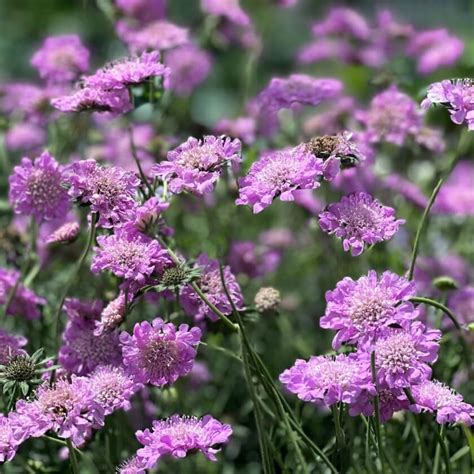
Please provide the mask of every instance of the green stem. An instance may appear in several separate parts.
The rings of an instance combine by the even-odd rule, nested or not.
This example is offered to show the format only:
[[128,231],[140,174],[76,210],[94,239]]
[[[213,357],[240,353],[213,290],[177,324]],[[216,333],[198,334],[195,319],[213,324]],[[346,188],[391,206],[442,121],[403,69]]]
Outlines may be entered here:
[[421,303],[429,305],[434,307],[442,311],[450,318],[457,330],[462,330],[462,328],[455,316],[451,311],[451,310],[441,303],[435,300],[425,297],[412,297],[410,300],[415,303]]
[[68,438],[67,437],[66,441],[69,453],[69,457],[71,468],[72,473],[75,474],[80,474],[79,465],[76,453],[73,445],[70,439]]
[[133,135],[133,130],[130,124],[128,128],[131,152],[138,169],[140,176],[148,191],[149,197],[153,196],[154,192],[141,166],[140,161],[138,158],[137,151]]
[[376,387],[377,393],[374,398],[374,405],[375,425],[375,429],[377,441],[377,446],[378,454],[381,464],[383,473],[385,472],[384,465],[384,460],[382,440],[381,432],[380,411],[380,401],[378,391],[376,374],[375,359],[375,350],[371,354],[371,367],[372,381]]
[[435,433],[436,433],[439,445],[440,445],[443,458],[445,464],[446,474],[451,474],[451,466],[450,462],[449,451],[445,440],[446,430],[446,425],[443,424],[441,427],[439,432],[435,428]]

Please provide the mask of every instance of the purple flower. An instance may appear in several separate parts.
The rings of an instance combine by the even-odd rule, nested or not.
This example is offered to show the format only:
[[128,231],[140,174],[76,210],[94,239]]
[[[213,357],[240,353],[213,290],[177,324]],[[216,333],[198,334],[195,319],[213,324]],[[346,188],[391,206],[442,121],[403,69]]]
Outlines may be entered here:
[[282,201],[294,201],[294,192],[300,189],[316,189],[320,184],[317,178],[323,174],[323,160],[315,157],[312,153],[308,151],[305,145],[300,145],[295,148],[268,152],[252,165],[247,176],[239,179],[239,197],[236,201],[237,205],[251,205],[254,213],[258,213],[270,205],[277,196]]
[[391,87],[375,96],[371,101],[369,109],[364,112],[361,111],[356,114],[357,118],[365,124],[369,137],[372,142],[376,142],[385,141],[399,146],[403,145],[406,139],[411,136],[416,136],[422,126],[422,113],[419,109],[416,102],[406,94],[398,90],[396,86],[392,85]]
[[81,228],[77,222],[68,222],[57,229],[51,234],[47,237],[46,242],[48,244],[66,243],[70,243],[74,241],[77,237]]
[[192,368],[196,354],[196,346],[200,343],[201,331],[197,326],[190,329],[188,325],[182,324],[177,328],[173,323],[166,323],[160,318],[156,318],[150,323],[146,321],[135,324],[132,335],[122,331],[120,338],[123,356],[123,363],[127,372],[132,375],[137,383],[149,383],[159,387],[173,383],[180,377],[189,373]]
[[47,137],[46,131],[41,127],[31,122],[22,122],[13,126],[5,135],[5,145],[9,150],[18,151],[24,151],[33,150],[45,144]]
[[15,166],[13,173],[9,178],[9,199],[14,209],[15,213],[27,215],[35,217],[39,221],[44,220],[50,220],[60,216],[66,214],[70,206],[66,191],[61,184],[64,180],[64,170],[49,153],[45,151],[33,161],[28,158],[23,158],[20,166]]
[[426,381],[423,384],[412,387],[412,393],[416,403],[410,408],[417,413],[421,411],[432,412],[436,412],[436,420],[439,424],[454,423],[463,423],[469,426],[473,425],[474,407],[467,403],[463,402],[463,397],[451,388],[436,380]]
[[192,137],[175,149],[168,152],[166,160],[153,167],[153,174],[169,182],[169,188],[171,192],[176,193],[187,191],[200,195],[211,192],[225,166],[229,163],[236,164],[240,163],[241,144],[239,140],[226,137],[205,136],[201,141]]
[[343,39],[338,39],[326,38],[322,37],[314,40],[299,51],[298,56],[299,62],[303,64],[309,64],[330,59],[337,59],[346,63],[354,62],[356,54],[353,48],[347,40]]
[[251,21],[249,17],[242,9],[239,4],[239,0],[201,0],[201,7],[205,13],[226,18],[230,22],[244,27],[249,25]]
[[432,104],[440,104],[448,108],[452,121],[457,124],[467,123],[468,130],[474,130],[474,82],[470,79],[461,79],[459,80],[446,80],[434,83],[429,86],[426,99],[422,102],[421,107],[425,109],[429,108]]
[[76,320],[74,319],[95,321],[99,318],[102,310],[102,302],[97,300],[89,301],[80,300],[76,298],[66,298],[63,308],[65,313],[67,314],[68,320]]
[[431,73],[442,67],[448,67],[454,65],[461,56],[464,49],[464,43],[457,37],[452,35],[445,29],[439,29],[435,30],[431,30],[415,33],[411,38],[406,49],[407,54],[417,59],[417,69],[420,74],[426,75]]
[[40,437],[50,430],[54,431],[60,438],[69,439],[78,447],[82,444],[91,436],[93,430],[103,425],[104,416],[103,409],[95,399],[87,378],[73,376],[71,382],[60,378],[52,387],[45,383],[38,388],[34,400],[28,402],[24,400],[18,401],[16,405],[16,416],[19,416],[25,433],[32,437]]
[[310,76],[301,74],[294,74],[286,78],[273,78],[268,85],[259,95],[257,99],[258,115],[259,127],[266,136],[272,136],[278,129],[278,111],[282,109],[294,109],[303,105],[310,105],[315,106],[324,101],[339,95],[343,87],[342,83],[338,80],[329,78],[314,78]]
[[184,458],[189,451],[200,451],[211,461],[217,461],[215,454],[220,450],[214,446],[227,443],[232,433],[231,425],[224,424],[208,415],[202,418],[174,415],[165,420],[154,421],[152,430],[136,431],[137,440],[145,446],[137,451],[138,456],[145,459],[147,468],[152,469],[161,457],[169,455],[176,458]]
[[108,91],[97,88],[83,87],[75,90],[72,94],[58,97],[51,100],[51,105],[62,112],[68,113],[73,112],[91,111],[96,112],[109,112],[113,114],[123,114],[131,110],[133,107],[131,103],[128,91],[124,90],[116,90]]
[[329,35],[333,34],[338,35],[346,35],[361,40],[368,39],[371,33],[369,26],[363,16],[362,16],[353,9],[342,7],[338,7],[331,9],[327,17],[322,21],[313,25],[312,30],[313,35],[317,37]]
[[257,246],[253,241],[234,241],[231,246],[228,259],[231,270],[235,274],[243,273],[251,278],[256,278],[275,271],[278,267],[281,260],[281,252],[275,249],[267,248],[263,246]]
[[146,474],[146,461],[138,456],[134,456],[121,464],[117,469],[118,474]]
[[178,96],[189,96],[193,90],[206,79],[210,72],[212,63],[211,58],[208,52],[191,44],[178,47],[166,52],[164,60],[166,65],[170,70],[169,79],[165,82],[165,86],[174,92]]
[[239,138],[243,143],[250,144],[254,142],[256,137],[256,123],[254,117],[239,117],[235,119],[222,119],[218,121],[214,127],[214,131],[220,134],[224,134],[234,138]]
[[298,358],[293,366],[282,373],[279,378],[289,391],[296,394],[303,401],[315,402],[321,399],[326,405],[330,406],[338,402],[351,403],[355,402],[364,391],[375,391],[370,378],[370,370],[368,365],[359,362],[350,356],[341,354],[333,358],[326,356],[313,356],[307,361]]
[[474,215],[474,164],[468,161],[460,161],[456,166],[448,179],[443,185],[440,190],[434,205],[433,210],[438,213],[443,214],[450,214],[462,216],[470,216]]
[[152,49],[153,50],[162,51],[183,45],[189,42],[189,34],[188,29],[179,26],[165,20],[158,20],[150,23],[137,30],[130,28],[125,22],[119,22],[116,26],[117,34],[129,47],[133,53],[137,53]]
[[100,365],[119,365],[121,362],[121,353],[119,345],[119,336],[117,332],[106,332],[97,336],[94,332],[96,325],[94,319],[76,317],[69,320],[67,324],[62,338],[63,342],[59,352],[59,362],[69,373],[79,375],[87,375]]
[[171,261],[167,251],[162,248],[156,240],[153,240],[138,232],[130,232],[123,229],[117,229],[116,233],[111,235],[102,235],[97,238],[97,243],[100,245],[94,249],[95,253],[91,267],[92,272],[97,273],[108,270],[120,278],[123,278],[125,287],[130,287],[133,292],[145,285],[154,272],[160,273]]
[[388,271],[384,272],[380,277],[372,269],[368,274],[355,281],[348,277],[343,278],[336,286],[335,290],[326,292],[326,298],[327,306],[325,315],[320,319],[321,328],[337,330],[337,334],[333,341],[333,348],[338,349],[342,343],[354,343],[372,336],[392,324],[399,324],[404,321],[414,319],[417,315],[412,304],[409,299],[415,295],[415,283]]
[[12,460],[16,453],[18,447],[21,443],[22,440],[16,434],[11,418],[7,417],[0,413],[0,465],[4,463]]
[[128,221],[136,205],[135,197],[140,181],[134,174],[117,167],[103,167],[94,160],[84,160],[73,163],[69,171],[68,180],[70,197],[90,206],[91,211],[99,214],[98,226],[109,228],[120,222]]
[[343,241],[343,247],[346,252],[350,250],[353,256],[357,256],[363,253],[366,244],[372,245],[378,242],[391,239],[398,230],[399,226],[406,221],[401,219],[395,219],[395,210],[382,204],[367,193],[360,192],[351,194],[342,198],[340,202],[331,204],[319,216],[319,223],[322,230],[330,234],[334,234]]
[[125,371],[122,367],[108,366],[99,366],[89,377],[89,383],[93,394],[94,400],[100,404],[106,416],[120,409],[127,410],[131,408],[130,400],[142,385],[136,383]]
[[194,389],[197,389],[204,385],[208,383],[212,380],[212,375],[206,363],[198,361],[195,361],[193,367],[187,377],[187,381],[190,387]]
[[378,383],[383,383],[389,388],[402,388],[421,383],[430,378],[432,372],[429,365],[437,361],[441,331],[434,329],[427,329],[420,321],[403,323],[398,327],[384,328],[373,341],[369,340],[359,346],[358,358],[370,364],[371,353],[375,351],[375,360]]
[[97,337],[103,334],[103,333],[110,332],[119,327],[124,320],[126,314],[125,293],[120,293],[117,298],[111,301],[102,311],[100,316],[100,320],[95,322],[95,328],[94,333]]
[[126,15],[138,20],[142,23],[146,23],[155,20],[161,19],[165,16],[166,4],[166,0],[115,0],[116,6]]
[[405,178],[395,173],[391,173],[383,178],[379,186],[383,189],[386,189],[397,192],[407,200],[424,209],[428,203],[428,199],[417,185]]
[[22,355],[26,355],[26,351],[21,348],[27,344],[27,340],[22,336],[11,335],[4,331],[5,330],[0,329],[0,365],[4,365],[10,360],[11,356]]
[[159,62],[160,54],[157,50],[149,53],[145,52],[140,55],[120,59],[107,64],[93,75],[84,78],[84,83],[86,87],[94,89],[95,88],[109,91],[126,89],[131,86],[136,86],[154,77],[165,77],[169,74],[169,70],[163,64]]
[[[216,260],[212,260],[205,254],[201,254],[196,261],[196,267],[201,268],[202,273],[197,283],[200,288],[208,300],[218,308],[224,314],[229,316],[232,312],[232,308],[224,290],[219,269],[219,262]],[[181,291],[181,304],[183,309],[188,315],[193,316],[196,321],[203,321],[206,317],[213,321],[217,321],[218,317],[201,299],[190,285],[186,285]],[[233,302],[237,309],[243,309],[244,302],[240,287],[235,277],[228,266],[223,268],[224,280],[228,291]]]
[[[474,322],[474,286],[466,286],[451,293],[448,301],[448,305],[454,312],[458,321],[462,325],[468,325]],[[448,324],[452,326],[451,320]]]
[[[43,298],[37,295],[32,291],[27,288],[21,282],[17,286],[14,296],[9,305],[7,311],[7,315],[16,316],[20,315],[29,320],[32,320],[40,318],[41,314],[39,307],[44,305],[48,302]],[[5,304],[11,291],[12,291],[16,284],[18,279],[21,278],[20,272],[13,270],[9,270],[4,268],[0,268],[0,306]]]
[[60,35],[46,38],[42,46],[33,56],[30,63],[37,69],[41,77],[53,83],[62,83],[72,81],[89,69],[89,50],[82,45],[80,38],[76,35]]
[[144,233],[151,228],[157,223],[159,222],[162,213],[169,208],[170,202],[162,201],[155,197],[152,197],[146,201],[143,205],[137,207],[134,212],[135,216],[133,222],[133,226],[139,231]]

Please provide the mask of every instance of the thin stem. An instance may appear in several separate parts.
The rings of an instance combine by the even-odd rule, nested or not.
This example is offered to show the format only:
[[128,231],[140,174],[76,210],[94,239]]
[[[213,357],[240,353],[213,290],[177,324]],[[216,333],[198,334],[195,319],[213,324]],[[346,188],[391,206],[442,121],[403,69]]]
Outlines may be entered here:
[[374,398],[375,429],[377,441],[377,446],[378,454],[382,467],[382,471],[385,471],[384,466],[384,461],[382,441],[381,431],[380,412],[380,402],[377,385],[376,371],[375,362],[375,350],[371,354],[371,367],[372,381],[377,389],[377,393]]
[[67,438],[66,441],[69,453],[69,457],[71,468],[72,473],[75,474],[80,474],[79,465],[76,453],[74,449],[74,447],[70,439],[71,438]]
[[461,326],[454,315],[451,310],[441,303],[435,300],[425,297],[412,297],[410,300],[415,303],[421,303],[429,305],[434,307],[442,311],[450,318],[454,325],[458,330],[462,330]]
[[154,192],[141,166],[137,153],[137,151],[133,135],[133,130],[130,124],[128,128],[131,152],[138,169],[140,176],[148,191],[149,197],[153,196]]
[[339,408],[336,404],[331,407],[331,409],[334,421],[336,436],[336,444],[337,452],[338,456],[339,468],[344,473],[344,460],[345,442],[344,435],[341,424],[341,420]]
[[435,428],[435,433],[436,433],[439,445],[440,445],[443,458],[445,464],[446,474],[451,474],[451,467],[450,462],[449,451],[445,440],[446,430],[446,425],[442,425],[439,432]]

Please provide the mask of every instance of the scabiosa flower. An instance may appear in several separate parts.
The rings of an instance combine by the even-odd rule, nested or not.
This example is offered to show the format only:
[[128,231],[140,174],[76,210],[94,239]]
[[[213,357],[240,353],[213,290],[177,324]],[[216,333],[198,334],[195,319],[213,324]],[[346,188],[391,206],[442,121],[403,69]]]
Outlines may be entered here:
[[[219,261],[210,259],[206,254],[201,254],[196,261],[196,267],[201,269],[202,273],[197,283],[202,291],[210,302],[214,304],[223,314],[228,315],[232,314],[232,307],[227,297],[223,287],[219,267]],[[196,321],[203,321],[206,317],[213,321],[217,321],[218,317],[201,299],[190,285],[186,285],[181,291],[181,302],[183,310],[189,315],[194,317]],[[239,284],[228,266],[223,268],[224,280],[228,291],[233,302],[237,309],[243,309],[243,296]]]
[[[28,289],[20,282],[17,286],[14,296],[7,309],[7,314],[13,316],[20,315],[29,320],[38,319],[41,315],[39,307],[44,305],[48,302],[43,298],[37,295],[32,291]],[[9,295],[15,286],[18,280],[21,276],[19,272],[15,270],[9,270],[4,268],[0,268],[0,305],[4,305],[7,301]]]
[[188,325],[182,324],[177,328],[173,323],[165,323],[161,318],[156,318],[150,323],[146,321],[135,324],[132,335],[122,331],[120,341],[122,347],[123,363],[127,372],[132,375],[137,383],[149,383],[156,386],[161,386],[174,383],[180,377],[189,373],[192,368],[196,354],[195,347],[200,343],[201,331],[197,326],[190,329]]
[[217,461],[215,454],[220,450],[213,446],[227,443],[232,433],[231,425],[224,424],[208,415],[202,418],[174,415],[165,420],[154,421],[152,430],[136,431],[137,440],[145,446],[137,451],[137,455],[146,460],[146,465],[149,469],[153,468],[161,457],[168,455],[177,458],[183,458],[191,451],[200,451],[211,461]]
[[169,75],[169,69],[159,62],[160,54],[157,50],[149,53],[145,52],[140,55],[119,59],[108,64],[91,76],[84,78],[85,87],[104,89],[102,90],[119,90],[138,85],[153,77],[160,77]]
[[72,376],[71,383],[64,379],[57,380],[53,387],[45,383],[38,388],[34,400],[29,402],[21,400],[16,403],[16,413],[21,419],[24,431],[33,437],[40,437],[50,430],[55,431],[60,438],[70,439],[77,446],[82,444],[92,435],[92,430],[103,425],[104,417],[103,409],[95,399],[88,378]]
[[138,456],[135,456],[123,462],[117,469],[118,474],[146,474],[146,461]]
[[60,35],[46,38],[42,46],[33,56],[30,63],[37,69],[42,78],[55,83],[61,83],[71,81],[75,79],[82,73],[86,72],[89,68],[89,50],[82,45],[80,38],[76,35]]
[[426,99],[423,100],[421,107],[425,109],[429,108],[432,104],[440,104],[446,107],[451,115],[451,119],[454,123],[459,124],[467,123],[468,130],[474,130],[474,82],[470,79],[459,79],[457,80],[446,80],[434,83],[429,86]]
[[224,17],[229,21],[238,25],[247,26],[251,23],[251,21],[247,14],[243,11],[239,4],[239,0],[201,0],[201,6],[204,12],[212,15]]
[[0,413],[0,465],[7,461],[11,461],[15,455],[18,447],[21,443],[21,439],[16,436],[14,428],[12,425],[12,420]]
[[109,112],[116,115],[125,113],[131,110],[133,107],[127,90],[105,90],[93,87],[79,87],[69,95],[60,96],[51,100],[51,105],[62,112],[67,113],[87,111],[98,112]]
[[44,219],[49,220],[58,217],[67,213],[70,204],[67,195],[67,191],[63,188],[62,183],[64,180],[64,170],[57,162],[52,155],[45,151],[33,161],[28,158],[23,158],[20,166],[15,166],[13,173],[9,178],[9,199],[14,209],[15,213],[32,216],[40,221]]
[[191,44],[187,44],[173,49],[165,53],[165,63],[170,69],[169,79],[165,82],[165,86],[174,92],[177,96],[187,96],[200,84],[206,79],[210,72],[212,63],[211,58],[208,52]]
[[235,241],[232,242],[228,258],[229,264],[233,273],[237,274],[242,273],[252,278],[256,278],[275,271],[278,267],[282,257],[280,251],[262,246],[257,246],[253,241]]
[[273,312],[278,310],[281,304],[281,297],[280,292],[276,289],[272,287],[261,287],[258,291],[254,299],[255,308],[261,313],[266,313]]
[[462,216],[470,216],[474,215],[474,165],[468,161],[460,161],[440,190],[433,207],[434,211],[441,214],[450,214]]
[[82,300],[75,298],[66,298],[63,308],[69,320],[73,320],[77,319],[84,320],[89,320],[93,321],[99,319],[102,309],[102,302],[98,300]]
[[439,330],[426,328],[423,323],[416,321],[403,324],[399,327],[385,328],[377,334],[377,338],[373,341],[368,340],[365,344],[359,345],[358,355],[360,359],[370,363],[371,353],[375,351],[375,364],[377,371],[377,379],[389,388],[403,388],[418,384],[431,377],[431,369],[428,364],[434,363],[437,359],[441,334]]
[[283,201],[294,201],[294,192],[300,189],[314,189],[320,186],[318,178],[323,172],[323,160],[315,157],[303,144],[291,149],[267,152],[257,161],[251,167],[247,176],[239,180],[239,197],[236,201],[236,205],[251,205],[254,213],[258,213],[270,205],[277,196]]
[[55,244],[59,243],[64,244],[73,242],[77,237],[81,228],[77,222],[68,222],[57,229],[47,237],[46,242],[48,244]]
[[367,276],[363,276],[355,281],[347,276],[337,283],[335,290],[326,292],[326,298],[327,306],[325,315],[320,319],[321,328],[337,330],[337,334],[333,341],[333,348],[337,349],[345,342],[354,343],[360,340],[371,336],[392,324],[399,324],[403,321],[414,319],[417,315],[412,304],[409,299],[415,295],[415,283],[388,271],[384,272],[380,277],[372,269]]
[[168,152],[166,160],[153,167],[153,174],[169,182],[169,188],[171,192],[176,193],[187,191],[200,195],[211,192],[223,169],[228,163],[237,164],[241,161],[241,145],[240,140],[226,137],[205,136],[201,141],[192,137],[175,149]]
[[313,356],[307,361],[298,358],[293,366],[282,373],[279,378],[289,391],[296,394],[301,400],[312,402],[322,400],[326,405],[330,406],[338,402],[353,403],[366,390],[373,392],[374,388],[370,378],[370,371],[367,364],[363,364],[348,356],[342,354],[333,358],[326,356]]
[[[458,322],[462,325],[468,325],[474,322],[474,286],[466,286],[462,288],[451,293],[449,297],[448,303],[450,308],[455,312]],[[452,325],[451,320],[448,324],[448,325]]]
[[119,365],[121,362],[121,352],[119,346],[119,337],[118,333],[113,331],[107,332],[97,335],[94,333],[95,327],[95,321],[90,319],[78,318],[73,318],[68,321],[66,328],[63,334],[63,343],[59,352],[59,363],[70,373],[80,375],[87,375],[99,365]]
[[326,18],[320,22],[313,25],[312,32],[314,36],[324,36],[332,34],[344,34],[360,40],[365,40],[370,36],[371,32],[368,24],[364,17],[354,10],[349,8],[341,7],[337,7],[330,10]]
[[254,142],[256,138],[256,123],[255,118],[245,116],[232,119],[225,118],[218,121],[214,127],[214,131],[220,134],[224,134],[234,138],[239,138],[243,143],[250,144]]
[[22,122],[13,126],[5,135],[5,145],[9,150],[18,151],[30,151],[45,144],[47,138],[45,129],[31,122]]
[[386,240],[390,240],[398,230],[399,226],[406,221],[402,219],[395,219],[395,210],[382,204],[367,193],[362,192],[351,194],[342,198],[340,202],[331,204],[319,216],[319,223],[322,230],[330,234],[334,234],[343,241],[343,247],[346,252],[350,250],[353,256],[357,256],[363,253],[366,244],[371,245]]
[[4,365],[8,363],[9,359],[13,356],[20,355],[26,355],[26,351],[21,348],[27,344],[27,339],[21,336],[11,335],[4,331],[5,330],[0,329],[0,365]]
[[100,316],[100,320],[95,322],[95,326],[94,335],[99,336],[106,332],[110,332],[117,328],[123,321],[125,317],[126,308],[125,293],[120,293],[117,298],[111,301],[103,310]]
[[436,420],[439,424],[454,423],[463,423],[469,426],[473,425],[474,410],[473,406],[464,402],[462,396],[446,385],[436,380],[431,380],[412,387],[412,394],[416,404],[411,406],[412,410],[417,413],[421,411],[432,412],[436,412]]
[[126,15],[138,20],[142,23],[146,23],[152,20],[162,19],[165,15],[166,5],[166,0],[115,0],[116,6]]
[[403,144],[408,137],[416,135],[422,126],[422,114],[414,100],[406,94],[400,91],[393,85],[373,98],[367,111],[357,113],[356,117],[364,123],[367,128],[368,136],[372,142],[376,142],[385,141],[400,146]]
[[120,222],[128,221],[136,205],[135,197],[140,181],[135,174],[126,171],[119,167],[103,167],[94,160],[84,160],[73,163],[69,171],[68,179],[69,189],[69,196],[91,206],[91,211],[99,214],[98,226],[111,227]]
[[208,383],[212,380],[212,375],[206,363],[198,361],[195,361],[193,367],[187,377],[187,381],[190,387],[194,389],[197,389],[202,386]]
[[106,416],[120,409],[127,410],[131,408],[130,401],[131,397],[137,392],[141,385],[136,383],[130,375],[126,374],[123,367],[115,366],[98,366],[89,377],[89,382],[94,398],[102,407]]
[[157,241],[153,240],[138,232],[130,232],[118,229],[115,234],[98,236],[97,241],[99,246],[94,249],[95,253],[93,259],[91,267],[92,272],[97,273],[108,270],[120,278],[123,278],[125,287],[130,287],[134,292],[144,285],[154,272],[160,273],[171,261],[169,256],[166,250],[162,249]]
[[[153,196],[140,206],[136,207],[134,212],[133,227],[139,231],[145,233],[151,229],[160,221],[161,215],[163,212],[169,208],[169,202],[163,201]],[[165,227],[160,230],[165,231]]]

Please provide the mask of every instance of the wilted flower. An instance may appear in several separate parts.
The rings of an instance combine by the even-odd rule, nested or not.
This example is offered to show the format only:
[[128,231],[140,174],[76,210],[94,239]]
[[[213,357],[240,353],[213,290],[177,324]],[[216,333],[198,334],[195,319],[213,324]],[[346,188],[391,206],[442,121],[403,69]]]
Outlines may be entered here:
[[454,423],[463,423],[469,426],[473,425],[474,410],[473,406],[463,401],[463,397],[452,389],[444,384],[436,380],[431,380],[419,385],[412,387],[412,393],[415,400],[416,404],[411,406],[411,409],[416,412],[424,411],[436,413],[436,420],[439,424]]
[[46,38],[42,46],[33,56],[30,63],[38,70],[41,77],[42,78],[54,83],[61,83],[71,81],[75,79],[81,74],[85,72],[89,69],[89,50],[82,45],[80,38],[76,35],[60,35]]
[[258,291],[254,299],[255,308],[261,313],[265,313],[275,311],[279,309],[281,302],[281,297],[280,292],[276,289],[272,287],[261,287]]
[[200,195],[211,192],[222,171],[227,164],[236,164],[240,163],[241,144],[239,140],[225,137],[206,136],[201,140],[192,137],[175,149],[168,152],[167,159],[153,167],[153,175],[169,182],[169,188],[171,192],[176,193],[187,191]]
[[363,252],[366,244],[372,245],[385,240],[390,240],[397,231],[400,225],[406,222],[402,219],[395,219],[395,209],[383,205],[369,194],[361,192],[351,194],[342,198],[340,202],[331,204],[319,216],[319,223],[322,230],[330,234],[334,234],[343,241],[343,247],[345,251],[351,250],[352,256],[358,256]]
[[365,391],[373,392],[375,389],[371,381],[369,366],[358,362],[354,358],[342,354],[333,358],[325,356],[313,356],[307,361],[300,359],[296,360],[294,366],[284,371],[279,378],[289,391],[296,394],[303,401],[315,402],[319,400],[330,406],[338,402],[353,403]]
[[46,151],[33,161],[28,158],[23,158],[20,165],[14,167],[13,173],[9,178],[10,189],[9,194],[9,199],[16,213],[33,216],[39,221],[53,219],[59,216],[66,214],[70,205],[69,201],[67,197],[67,192],[62,185],[65,178],[63,167]]
[[201,336],[201,329],[194,327],[190,329],[188,325],[182,324],[177,328],[171,323],[166,323],[160,318],[155,318],[151,324],[147,321],[135,324],[132,335],[122,331],[120,338],[123,356],[123,363],[127,372],[134,377],[135,381],[139,383],[149,383],[156,386],[161,386],[174,383],[180,377],[189,373],[193,365],[196,354],[195,347],[199,344]]
[[202,418],[174,415],[165,420],[154,421],[152,430],[138,431],[136,434],[138,441],[145,446],[137,451],[138,456],[145,459],[147,468],[153,468],[161,457],[168,455],[177,458],[183,458],[191,451],[200,451],[211,461],[217,461],[215,454],[219,451],[215,446],[227,443],[232,433],[231,425],[224,424],[208,415]]
[[294,192],[300,189],[316,189],[320,184],[317,178],[323,174],[323,160],[315,157],[312,153],[308,151],[305,145],[300,145],[295,148],[277,151],[271,151],[266,153],[257,161],[253,163],[247,176],[239,180],[239,197],[235,203],[239,205],[251,205],[254,213],[260,212],[271,204],[275,198],[279,197],[282,201],[294,201]]
[[[212,260],[205,254],[201,254],[196,261],[196,267],[202,268],[202,274],[196,283],[209,301],[216,306],[219,311],[226,315],[232,314],[232,308],[223,287],[219,267],[219,262],[216,260]],[[189,315],[194,317],[196,321],[203,321],[206,317],[213,321],[217,321],[218,317],[202,300],[190,285],[186,285],[181,291],[181,302],[183,310]],[[226,287],[235,306],[239,310],[243,308],[243,296],[239,285],[235,277],[232,273],[229,267],[223,267],[223,274]]]
[[353,343],[372,336],[392,324],[399,324],[404,321],[413,319],[418,315],[409,299],[415,295],[415,283],[388,271],[384,272],[380,277],[372,269],[368,274],[355,281],[348,277],[343,278],[336,286],[335,290],[326,292],[327,307],[325,315],[319,320],[322,328],[337,330],[337,334],[333,341],[333,346],[336,350],[344,342]]
[[64,244],[73,242],[77,237],[81,228],[77,222],[68,222],[57,229],[51,234],[47,237],[46,242],[48,244],[55,244],[60,243]]

